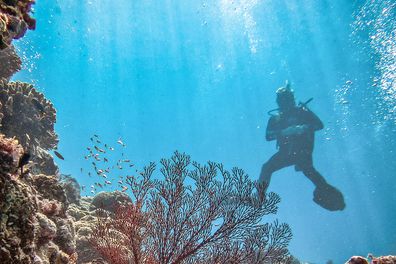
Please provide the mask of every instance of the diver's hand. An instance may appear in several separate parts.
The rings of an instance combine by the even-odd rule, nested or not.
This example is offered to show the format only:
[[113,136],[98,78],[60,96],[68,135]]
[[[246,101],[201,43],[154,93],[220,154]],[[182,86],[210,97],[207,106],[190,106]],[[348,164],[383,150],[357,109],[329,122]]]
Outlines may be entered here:
[[308,128],[308,126],[306,125],[297,125],[295,126],[291,126],[287,128],[282,130],[281,133],[282,137],[283,136],[300,135],[306,132]]

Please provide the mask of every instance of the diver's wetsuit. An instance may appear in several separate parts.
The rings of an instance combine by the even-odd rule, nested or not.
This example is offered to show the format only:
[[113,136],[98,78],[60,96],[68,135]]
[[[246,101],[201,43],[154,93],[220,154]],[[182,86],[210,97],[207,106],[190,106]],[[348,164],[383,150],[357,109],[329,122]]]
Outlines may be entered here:
[[[323,124],[321,121],[313,112],[306,108],[300,107],[294,107],[286,113],[281,113],[271,116],[268,122],[266,133],[266,141],[276,140],[279,151],[272,156],[262,167],[259,182],[269,185],[272,173],[280,169],[288,166],[295,165],[296,171],[302,171],[306,177],[310,179],[317,187],[322,186],[327,183],[326,182],[322,175],[313,167],[312,155],[314,144],[314,132],[323,128]],[[298,125],[306,125],[307,127],[303,133],[285,136],[281,134],[281,130]]]

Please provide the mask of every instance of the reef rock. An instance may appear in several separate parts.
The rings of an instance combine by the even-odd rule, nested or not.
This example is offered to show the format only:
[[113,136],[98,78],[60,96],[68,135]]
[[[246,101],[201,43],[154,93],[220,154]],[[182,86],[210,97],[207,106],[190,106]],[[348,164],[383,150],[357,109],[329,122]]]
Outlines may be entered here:
[[345,264],[396,264],[396,256],[394,256],[388,255],[390,256],[373,257],[370,253],[369,255],[369,259],[359,256],[354,256],[349,259]]
[[13,46],[11,46],[1,50],[0,48],[0,66],[1,64],[0,71],[0,79],[5,78],[3,79],[9,80],[13,74],[14,74],[21,69],[21,64],[22,64],[21,60],[18,55],[17,55]]
[[40,147],[34,147],[34,152],[32,157],[32,161],[34,165],[31,166],[31,172],[36,175],[38,174],[53,175],[58,175],[59,171],[58,167],[55,163],[50,153]]
[[0,0],[0,49],[4,49],[8,47],[11,43],[13,39],[18,39],[24,36],[27,29],[35,29],[36,25],[36,21],[31,17],[29,13],[31,12],[32,6],[35,2],[34,0]]
[[78,258],[78,264],[106,264],[107,262],[102,259],[101,256],[92,245],[89,240],[97,222],[97,209],[101,208],[110,212],[114,212],[114,206],[119,203],[131,202],[130,197],[122,192],[114,191],[116,192],[101,192],[93,197],[82,197],[79,204],[71,204],[68,208],[68,213],[74,218],[75,222],[76,242]]
[[72,177],[70,176],[72,175],[63,175],[63,174],[60,176],[61,184],[66,193],[66,196],[69,204],[73,203],[78,204],[80,203],[81,196],[80,193],[80,186],[76,179]]
[[40,147],[46,150],[56,148],[58,142],[58,138],[54,130],[54,125],[56,121],[56,111],[51,102],[45,98],[43,94],[37,91],[31,84],[19,82],[8,82],[4,79],[0,81],[0,132],[4,134],[8,137],[15,137],[23,147],[34,154],[36,147]]
[[91,210],[98,208],[100,208],[110,212],[114,213],[115,206],[118,204],[125,203],[132,203],[131,199],[128,195],[124,193],[119,191],[114,191],[116,192],[100,192],[94,196],[91,206]]
[[0,134],[0,255],[1,263],[16,263],[27,264],[32,263],[34,256],[35,227],[34,223],[36,222],[35,215],[37,209],[37,205],[30,186],[18,180],[19,176],[18,164],[23,152],[21,146],[17,144],[17,140],[4,138],[4,136]]
[[40,174],[38,175],[32,175],[31,178],[32,183],[36,190],[40,191],[39,195],[41,200],[46,199],[50,201],[55,201],[59,202],[62,208],[58,209],[64,213],[67,208],[67,200],[66,193],[61,184],[57,176],[53,176]]

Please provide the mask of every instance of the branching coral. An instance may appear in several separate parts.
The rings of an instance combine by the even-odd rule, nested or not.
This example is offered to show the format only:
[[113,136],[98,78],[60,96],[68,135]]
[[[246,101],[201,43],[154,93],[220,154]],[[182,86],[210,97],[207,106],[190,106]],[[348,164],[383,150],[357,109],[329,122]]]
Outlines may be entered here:
[[91,239],[91,240],[109,263],[136,263],[170,263],[174,264],[185,263],[287,263],[289,259],[288,244],[292,236],[290,228],[287,224],[280,224],[276,221],[272,224],[260,224],[263,216],[276,213],[280,197],[274,193],[263,194],[255,191],[257,187],[241,169],[233,168],[231,172],[225,170],[221,164],[210,162],[203,166],[195,162],[191,162],[189,156],[176,152],[172,159],[161,159],[163,180],[153,180],[152,175],[155,170],[155,164],[151,163],[137,176],[127,176],[127,183],[132,193],[134,204],[115,211],[113,217],[101,216]]
[[16,137],[23,147],[34,152],[34,148],[39,146],[44,149],[51,149],[56,147],[58,142],[57,136],[54,130],[54,125],[56,121],[56,111],[51,102],[45,98],[43,94],[37,91],[31,84],[19,82],[8,82],[3,79],[0,83],[0,131],[9,137]]
[[17,55],[13,46],[11,46],[7,48],[2,50],[0,48],[0,66],[1,64],[0,71],[0,79],[4,78],[8,80],[11,76],[21,69],[21,60],[18,55]]
[[8,47],[13,39],[17,39],[23,37],[27,29],[35,29],[36,25],[36,21],[31,17],[29,13],[31,12],[32,6],[35,2],[34,0],[0,0],[0,50]]

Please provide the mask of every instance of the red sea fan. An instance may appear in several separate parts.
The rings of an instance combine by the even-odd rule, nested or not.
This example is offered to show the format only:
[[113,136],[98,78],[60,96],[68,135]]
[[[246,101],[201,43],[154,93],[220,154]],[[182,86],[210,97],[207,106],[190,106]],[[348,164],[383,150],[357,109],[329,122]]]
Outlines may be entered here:
[[287,224],[275,222],[262,224],[262,216],[276,213],[280,197],[274,193],[264,194],[255,190],[262,188],[251,181],[242,169],[234,168],[230,171],[225,170],[221,164],[210,162],[205,166],[191,161],[189,156],[177,152],[169,159],[161,159],[161,171],[163,181],[158,177],[150,179],[155,170],[154,162],[143,169],[139,176],[128,176],[126,181],[132,193],[132,199],[136,205],[129,204],[119,205],[113,214],[101,209],[97,224],[91,237],[91,243],[110,264],[146,264],[150,263],[163,264],[234,263],[242,264],[277,263],[289,263],[289,253],[287,247],[292,235],[290,228]]

